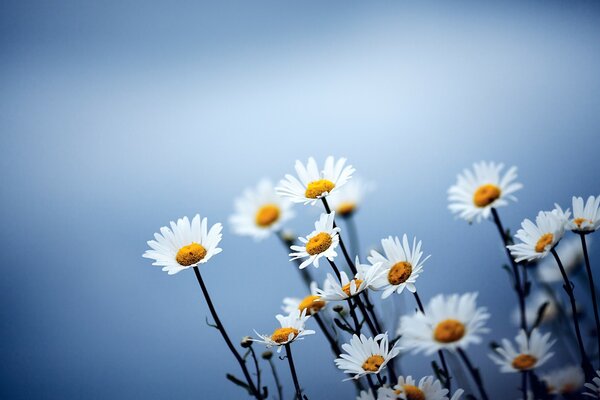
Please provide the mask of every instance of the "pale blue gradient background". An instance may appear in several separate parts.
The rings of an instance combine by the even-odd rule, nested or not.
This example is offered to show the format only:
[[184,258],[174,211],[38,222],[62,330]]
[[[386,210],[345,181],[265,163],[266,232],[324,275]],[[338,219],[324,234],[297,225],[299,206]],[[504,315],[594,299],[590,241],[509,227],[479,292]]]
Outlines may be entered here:
[[[378,183],[358,217],[364,247],[375,245],[382,236],[407,232],[423,239],[425,251],[433,255],[419,283],[422,296],[476,290],[493,315],[489,340],[515,335],[507,320],[514,303],[501,263],[506,262],[492,223],[473,226],[454,220],[446,208],[446,190],[461,169],[483,158],[517,165],[524,186],[518,202],[500,213],[511,228],[557,201],[566,206],[572,194],[598,194],[600,127],[600,10],[596,2],[505,2],[501,5],[476,2],[363,2],[222,2],[218,4],[125,2],[47,2],[3,1],[0,6],[0,140],[2,276],[0,282],[0,397],[10,399],[244,398],[243,393],[224,379],[225,372],[241,373],[217,333],[203,323],[208,312],[191,271],[170,277],[140,257],[153,233],[171,219],[200,212],[214,222],[227,220],[235,196],[264,176],[278,179],[292,169],[295,158],[347,156],[362,177]],[[233,235],[227,226],[222,244],[223,252],[202,269],[208,286],[233,338],[273,328],[282,296],[305,294],[280,244],[273,238],[259,244]],[[323,387],[338,398],[352,398],[352,388],[333,367],[324,339],[316,335],[295,346],[300,378],[311,399],[326,398]],[[470,350],[493,393],[517,383],[514,376],[497,374],[484,345]],[[300,208],[292,226],[300,233],[308,233],[316,214]],[[427,358],[407,358],[404,370],[419,375],[429,372]],[[292,388],[285,362],[277,362],[289,393]],[[600,252],[593,250],[592,263],[600,263]]]

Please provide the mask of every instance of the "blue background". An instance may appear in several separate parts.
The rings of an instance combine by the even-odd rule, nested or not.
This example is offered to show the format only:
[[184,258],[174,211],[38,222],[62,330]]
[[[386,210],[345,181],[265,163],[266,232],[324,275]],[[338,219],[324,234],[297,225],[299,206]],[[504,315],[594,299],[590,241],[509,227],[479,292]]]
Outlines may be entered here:
[[[0,174],[2,186],[0,244],[3,256],[0,288],[0,397],[12,399],[116,398],[244,398],[242,392],[224,379],[225,372],[240,373],[217,333],[203,323],[208,312],[191,271],[170,277],[140,257],[153,233],[170,220],[199,212],[213,223],[228,220],[235,196],[265,176],[276,180],[292,170],[295,159],[346,155],[361,176],[378,184],[357,218],[363,245],[371,248],[383,236],[407,233],[420,237],[430,258],[417,285],[424,300],[438,293],[480,291],[480,303],[489,307],[493,315],[486,341],[516,334],[507,317],[516,303],[500,264],[506,262],[493,224],[470,225],[454,219],[447,209],[446,191],[462,168],[486,159],[519,165],[519,202],[501,210],[506,225],[515,229],[522,219],[558,203],[568,206],[571,195],[599,194],[598,154],[600,119],[600,10],[596,2],[376,2],[213,2],[37,2],[4,0],[0,4]],[[305,293],[279,242],[273,238],[260,243],[233,235],[227,226],[220,253],[202,271],[224,322],[234,339],[257,331],[271,332],[282,297]],[[334,367],[323,337],[313,336],[295,346],[300,379],[311,399],[326,398],[323,387],[338,398],[352,398],[352,387]],[[469,349],[493,393],[502,389],[516,398],[517,376],[498,374],[485,345]],[[291,225],[300,234],[308,234],[317,213],[297,206],[298,216]],[[430,372],[427,358],[406,357],[403,370],[419,376]],[[292,388],[285,362],[277,362],[288,391]],[[592,264],[600,264],[600,253],[593,250]]]

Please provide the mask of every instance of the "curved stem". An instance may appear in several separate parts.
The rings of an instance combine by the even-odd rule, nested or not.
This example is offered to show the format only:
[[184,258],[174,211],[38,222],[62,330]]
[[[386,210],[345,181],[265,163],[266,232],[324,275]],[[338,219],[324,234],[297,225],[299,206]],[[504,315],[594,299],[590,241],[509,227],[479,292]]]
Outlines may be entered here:
[[359,242],[358,233],[353,214],[343,218],[345,220],[349,235],[351,247],[354,253],[360,258],[360,249]]
[[598,346],[599,358],[600,356],[600,320],[595,288],[587,247],[585,237],[585,233],[579,233],[583,250],[586,269],[588,277],[589,286],[593,304],[594,311],[594,315],[596,327],[596,336],[598,340]]
[[261,389],[261,372],[259,368],[258,361],[254,350],[252,346],[250,346],[249,349],[254,362],[257,378],[257,387],[260,392]]
[[217,328],[220,332],[230,350],[236,359],[241,368],[247,382],[249,389],[254,397],[259,400],[264,399],[255,386],[244,361],[239,354],[233,345],[223,325],[220,320],[212,302],[209,294],[197,266],[193,268],[194,272],[208,306],[213,319]]
[[272,360],[273,359],[269,359],[268,361],[270,365],[274,379],[275,383],[277,387],[278,394],[278,398],[279,400],[283,400],[282,391],[282,386],[280,382],[279,377],[276,371],[276,369]]
[[373,394],[373,395],[377,395],[377,390],[375,385],[370,375],[371,374],[366,374],[366,377],[370,388]]
[[360,324],[357,317],[353,304],[350,298],[346,299],[346,300],[348,304],[350,314],[352,318],[355,327],[354,332],[356,335],[360,335]]
[[470,360],[464,350],[458,347],[457,351],[460,357],[470,373],[478,388],[480,395],[483,400],[488,400],[489,398],[485,389],[480,375],[478,370],[473,366]]
[[365,319],[373,336],[375,336],[382,332],[378,331],[376,327],[372,321],[364,305],[360,299],[360,296],[356,296],[354,299]]
[[323,322],[322,318],[321,317],[318,313],[315,313],[311,316],[313,316],[329,343],[333,352],[338,357],[341,353],[341,351],[337,342],[333,337]]
[[298,380],[293,360],[290,343],[286,343],[288,344],[285,344],[286,353],[289,365],[290,370],[294,384],[296,392],[296,396],[297,400],[302,400],[302,394],[300,386]]

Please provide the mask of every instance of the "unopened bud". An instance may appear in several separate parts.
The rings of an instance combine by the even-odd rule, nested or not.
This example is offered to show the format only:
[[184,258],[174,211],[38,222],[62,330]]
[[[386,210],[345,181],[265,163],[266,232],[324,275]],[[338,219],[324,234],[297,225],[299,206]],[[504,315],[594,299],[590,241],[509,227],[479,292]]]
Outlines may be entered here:
[[273,354],[273,352],[268,350],[262,353],[262,358],[266,360],[270,360],[272,358]]
[[241,341],[241,345],[243,348],[247,348],[251,347],[253,342],[251,337],[249,336],[244,336]]

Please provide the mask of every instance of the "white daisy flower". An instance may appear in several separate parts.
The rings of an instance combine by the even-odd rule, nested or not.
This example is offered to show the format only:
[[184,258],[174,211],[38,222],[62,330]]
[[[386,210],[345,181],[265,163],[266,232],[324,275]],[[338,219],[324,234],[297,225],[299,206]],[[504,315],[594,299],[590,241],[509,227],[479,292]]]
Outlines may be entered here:
[[[576,236],[573,236],[563,239],[556,248],[556,250],[562,263],[566,273],[570,276],[576,273],[579,268],[583,265],[584,257],[583,250],[581,243],[580,238]],[[541,260],[536,269],[538,278],[543,282],[548,283],[552,283],[563,282],[563,277],[553,258],[546,258]],[[591,241],[589,237],[587,240],[588,250]]]
[[554,370],[542,376],[541,380],[545,382],[549,394],[562,394],[567,395],[576,393],[582,388],[585,382],[585,378],[583,370],[578,366],[572,365],[574,366],[568,366]]
[[516,372],[520,372],[534,369],[539,367],[552,357],[554,353],[549,351],[555,342],[555,340],[550,340],[551,334],[549,333],[542,335],[538,329],[533,329],[529,338],[523,329],[519,332],[515,339],[518,346],[516,350],[509,340],[503,338],[501,346],[497,347],[493,353],[488,356],[500,367],[500,371],[505,373]]
[[582,197],[572,197],[573,219],[569,220],[568,229],[569,229],[575,232],[582,232],[587,233],[595,231],[600,227],[600,196],[595,197],[590,195],[584,206],[584,201]]
[[318,295],[318,287],[316,282],[310,282],[310,294],[302,299],[298,298],[293,298],[287,297],[283,299],[283,304],[282,308],[285,313],[290,314],[298,310],[302,312],[306,310],[306,315],[312,315],[318,312],[325,307],[326,301]]
[[356,275],[350,280],[344,271],[340,271],[341,282],[331,274],[328,274],[322,289],[316,289],[316,293],[323,299],[329,301],[342,301],[353,297],[369,288],[373,288],[374,282],[378,280],[381,275],[385,273],[380,263],[370,266],[360,264],[357,256],[355,263],[357,270]]
[[464,394],[464,390],[462,389],[457,389],[450,399],[451,400],[459,400],[462,396]]
[[517,168],[513,166],[501,178],[500,174],[505,165],[492,162],[483,162],[473,164],[473,171],[466,169],[457,176],[457,183],[448,190],[449,209],[454,213],[469,222],[475,220],[479,222],[483,219],[489,218],[492,209],[508,205],[508,200],[517,201],[512,194],[522,188],[522,184],[514,182],[517,177]]
[[318,221],[315,222],[315,230],[305,238],[300,236],[298,239],[304,246],[293,245],[289,248],[295,252],[290,253],[291,261],[302,258],[307,258],[299,266],[300,269],[304,269],[312,263],[317,269],[319,266],[319,260],[324,256],[332,262],[337,255],[335,250],[339,243],[339,227],[334,227],[335,211],[330,214],[322,213]]
[[251,236],[257,240],[261,240],[269,236],[271,232],[280,230],[283,224],[294,216],[292,209],[292,203],[287,199],[281,197],[276,194],[271,180],[262,179],[255,188],[246,189],[240,197],[236,199],[234,204],[235,210],[235,214],[230,217],[229,221],[232,226],[233,230],[236,234]]
[[383,290],[382,299],[389,297],[392,293],[396,292],[399,294],[406,288],[412,293],[416,292],[415,282],[422,271],[424,262],[431,256],[428,256],[421,260],[423,253],[421,250],[421,241],[417,242],[416,238],[413,238],[412,249],[405,233],[401,243],[398,237],[392,238],[391,236],[381,241],[385,256],[380,254],[375,250],[371,250],[371,254],[367,259],[371,264],[381,263],[385,271],[383,275],[375,282],[374,286],[376,290]]
[[477,307],[476,303],[477,293],[467,293],[462,295],[454,294],[449,296],[439,295],[432,298],[425,308],[425,315],[418,310],[414,315],[401,317],[398,334],[402,336],[400,340],[401,347],[412,349],[413,353],[424,351],[428,356],[442,349],[454,350],[458,348],[466,349],[469,344],[479,344],[482,340],[480,335],[490,331],[484,326],[490,315],[484,307]]
[[367,338],[363,333],[359,337],[354,334],[349,343],[342,344],[342,348],[346,353],[342,354],[335,361],[338,368],[349,374],[354,374],[354,377],[347,379],[358,379],[363,376],[369,374],[377,374],[384,369],[389,361],[398,355],[401,349],[395,345],[389,350],[388,336],[387,332],[374,337]]
[[356,400],[380,400],[381,398],[379,397],[375,398],[371,389],[367,390],[369,391],[362,390],[356,398]]
[[355,170],[351,165],[345,166],[346,158],[339,158],[336,163],[333,156],[328,156],[325,162],[324,169],[320,172],[314,158],[310,157],[306,166],[301,161],[296,161],[295,167],[298,178],[289,174],[285,175],[285,179],[280,181],[280,186],[276,187],[276,191],[280,196],[288,197],[294,202],[314,205],[320,198],[328,196],[341,188],[352,176]]
[[330,195],[327,200],[331,210],[336,211],[337,215],[343,218],[353,215],[358,209],[362,203],[363,200],[366,193],[373,190],[373,185],[369,183],[366,183],[359,178],[353,178],[344,186]]
[[593,378],[591,383],[585,383],[584,385],[589,392],[585,392],[584,395],[589,396],[595,398],[600,398],[600,370],[597,370],[596,373],[597,376]]
[[264,344],[269,348],[274,346],[278,346],[278,352],[281,351],[282,346],[297,340],[303,340],[303,336],[314,334],[315,330],[308,330],[304,329],[306,321],[311,317],[304,311],[295,310],[286,316],[280,314],[275,316],[279,322],[281,327],[274,330],[274,332],[270,335],[262,335],[255,331],[255,333],[262,339],[253,339],[253,341],[259,342]]
[[531,261],[545,257],[556,245],[560,240],[564,234],[564,227],[560,217],[555,213],[542,211],[537,215],[535,224],[527,218],[521,223],[522,229],[518,229],[516,236],[522,243],[507,246],[517,263],[524,260]]
[[415,399],[424,400],[446,400],[448,399],[447,395],[449,391],[442,386],[441,382],[432,376],[422,377],[418,383],[410,376],[404,377],[399,375],[397,384],[393,388],[393,392],[394,397],[390,397],[390,399],[396,399],[411,400]]
[[160,233],[154,233],[155,240],[146,242],[152,250],[147,250],[142,257],[156,260],[151,264],[159,266],[171,276],[183,270],[206,262],[213,256],[219,253],[223,250],[217,247],[222,237],[221,231],[223,226],[219,223],[215,224],[208,230],[207,218],[200,219],[200,215],[196,214],[191,223],[187,217],[179,218],[176,223],[171,220],[170,227],[160,227]]
[[[541,321],[541,324],[549,323],[557,318],[558,314],[558,307],[555,301],[544,292],[538,291],[531,294],[528,298],[526,303],[525,312],[527,326],[532,326],[536,321],[540,307],[547,302],[548,304],[544,310]],[[520,326],[520,310],[518,306],[513,309],[511,316],[511,320],[516,326]],[[554,269],[558,269],[555,265]]]

